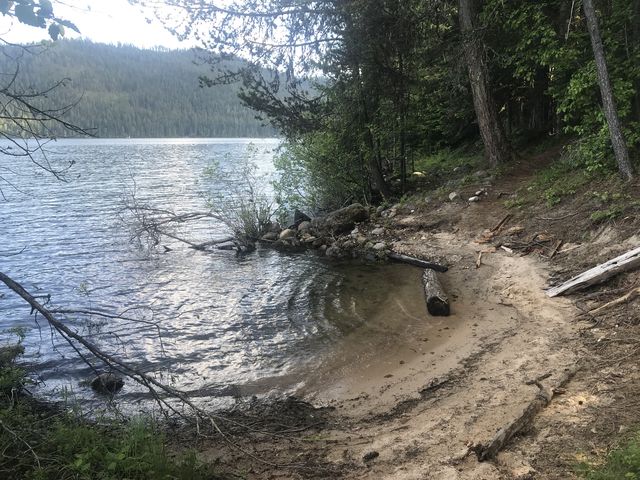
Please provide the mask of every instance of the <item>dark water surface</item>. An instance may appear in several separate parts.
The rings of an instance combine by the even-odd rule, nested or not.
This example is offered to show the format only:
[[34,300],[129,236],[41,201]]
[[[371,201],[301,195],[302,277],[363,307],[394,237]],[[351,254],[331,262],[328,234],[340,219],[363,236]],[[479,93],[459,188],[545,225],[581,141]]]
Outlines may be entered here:
[[[389,329],[405,328],[424,314],[419,292],[419,273],[405,266],[371,266],[328,263],[312,254],[284,255],[265,249],[241,259],[226,251],[198,252],[174,242],[161,242],[173,249],[165,254],[161,249],[149,254],[130,242],[129,231],[118,222],[122,193],[135,186],[138,198],[179,211],[204,210],[204,191],[229,188],[202,174],[214,160],[227,172],[237,167],[251,142],[258,148],[255,160],[262,172],[270,173],[276,140],[217,139],[207,140],[172,140],[88,140],[62,141],[49,145],[50,160],[76,161],[65,184],[50,176],[16,169],[16,159],[0,158],[0,173],[21,190],[0,185],[7,198],[0,201],[0,255],[0,269],[38,295],[51,294],[51,303],[57,307],[91,308],[109,312],[128,312],[128,316],[160,322],[162,340],[145,324],[92,318],[89,322],[70,317],[67,324],[95,340],[99,345],[166,382],[189,391],[199,390],[200,398],[266,393],[294,388],[330,354],[335,343],[355,338],[376,348],[401,338],[389,335]],[[40,363],[41,394],[59,397],[63,388],[82,398],[93,395],[80,381],[91,376],[91,370],[41,320],[38,327],[25,304],[3,285],[0,289],[0,331],[19,326],[27,328],[27,360]],[[204,224],[185,228],[181,233],[204,241],[226,233],[221,225]],[[122,398],[134,398],[139,390],[127,384]],[[371,323],[380,311],[389,317]],[[5,256],[25,248],[21,255]]]

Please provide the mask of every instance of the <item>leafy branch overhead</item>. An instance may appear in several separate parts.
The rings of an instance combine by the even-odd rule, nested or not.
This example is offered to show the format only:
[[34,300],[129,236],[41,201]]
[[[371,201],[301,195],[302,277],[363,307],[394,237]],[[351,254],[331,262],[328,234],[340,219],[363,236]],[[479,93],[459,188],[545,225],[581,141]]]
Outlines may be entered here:
[[54,41],[65,35],[65,27],[79,33],[79,30],[75,24],[70,21],[55,16],[53,6],[51,0],[41,0],[37,1],[29,0],[0,0],[0,12],[5,16],[10,16],[16,18],[20,23],[38,28],[47,29],[50,36]]

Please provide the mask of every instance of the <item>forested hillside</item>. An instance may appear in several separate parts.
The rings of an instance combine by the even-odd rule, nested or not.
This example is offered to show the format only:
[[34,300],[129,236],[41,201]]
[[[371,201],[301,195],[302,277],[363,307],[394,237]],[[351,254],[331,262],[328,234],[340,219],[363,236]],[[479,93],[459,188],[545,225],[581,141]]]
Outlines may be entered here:
[[[22,88],[45,89],[57,81],[67,79],[66,83],[47,94],[46,105],[66,106],[78,102],[63,117],[66,121],[86,129],[91,129],[98,137],[239,137],[274,136],[273,130],[264,127],[255,117],[255,113],[241,104],[235,86],[200,87],[198,78],[208,72],[208,65],[197,65],[192,51],[146,50],[124,45],[114,46],[79,40],[61,40],[35,55],[24,55],[20,60],[20,73],[17,79]],[[14,72],[16,62],[7,55],[0,58],[0,68],[3,73]],[[58,137],[70,134],[60,125],[55,125],[52,130]]]

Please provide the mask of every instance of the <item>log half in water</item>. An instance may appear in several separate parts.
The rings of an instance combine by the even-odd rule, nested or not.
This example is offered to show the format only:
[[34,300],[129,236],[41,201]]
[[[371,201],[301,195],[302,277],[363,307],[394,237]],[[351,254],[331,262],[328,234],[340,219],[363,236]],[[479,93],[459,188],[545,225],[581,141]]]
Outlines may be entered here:
[[434,316],[449,316],[450,312],[450,307],[448,298],[438,279],[437,274],[433,269],[425,269],[422,277],[428,313]]
[[449,269],[447,266],[437,263],[420,259],[397,253],[392,252],[387,256],[392,260],[409,264],[423,268],[432,270],[440,272],[445,272]]

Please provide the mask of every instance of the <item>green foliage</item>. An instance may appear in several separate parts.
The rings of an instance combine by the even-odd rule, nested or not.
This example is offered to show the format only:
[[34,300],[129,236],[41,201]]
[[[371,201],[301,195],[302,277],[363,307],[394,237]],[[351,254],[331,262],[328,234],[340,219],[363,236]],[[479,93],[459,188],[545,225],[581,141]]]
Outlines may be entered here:
[[594,212],[590,215],[590,219],[595,223],[597,223],[614,220],[622,215],[625,209],[619,206],[615,206],[605,210],[598,210]]
[[612,451],[607,457],[604,464],[600,465],[596,464],[582,463],[576,468],[580,476],[588,480],[636,480],[640,479],[640,434],[635,434],[627,443]]
[[15,364],[16,353],[9,364],[0,365],[0,449],[3,453],[0,459],[0,468],[5,478],[40,480],[73,479],[84,480],[119,480],[123,479],[156,480],[192,480],[221,478],[212,468],[199,462],[192,451],[173,456],[167,449],[165,436],[153,422],[143,419],[135,419],[123,424],[105,419],[100,425],[87,422],[72,414],[56,410],[38,403],[20,394],[23,385],[29,381],[26,372]]
[[451,176],[456,170],[465,173],[474,172],[482,167],[482,157],[476,152],[471,153],[465,148],[451,149],[453,148],[444,148],[432,153],[419,157],[415,162],[415,171],[421,172],[428,176]]
[[298,141],[285,144],[274,162],[279,175],[274,184],[277,203],[286,211],[291,211],[295,208],[310,211],[318,211],[335,209],[357,200],[368,201],[368,191],[367,176],[362,174],[366,167],[351,152],[341,149],[341,143],[335,140],[335,136],[328,132],[323,133],[309,134]]
[[208,194],[207,203],[212,212],[228,227],[235,238],[241,241],[253,241],[258,239],[270,229],[275,210],[274,202],[266,190],[269,180],[267,176],[259,173],[256,161],[258,149],[251,143],[247,148],[244,158],[233,165],[233,171],[224,171],[217,162],[213,162],[205,171],[205,177],[216,179],[216,183],[225,185],[224,190],[218,188],[213,192]]
[[553,206],[558,204],[562,201],[564,197],[575,195],[579,189],[587,184],[592,177],[585,170],[576,169],[566,162],[561,162],[543,170],[538,173],[535,179],[527,189],[530,194],[537,195],[541,195],[549,206]]

